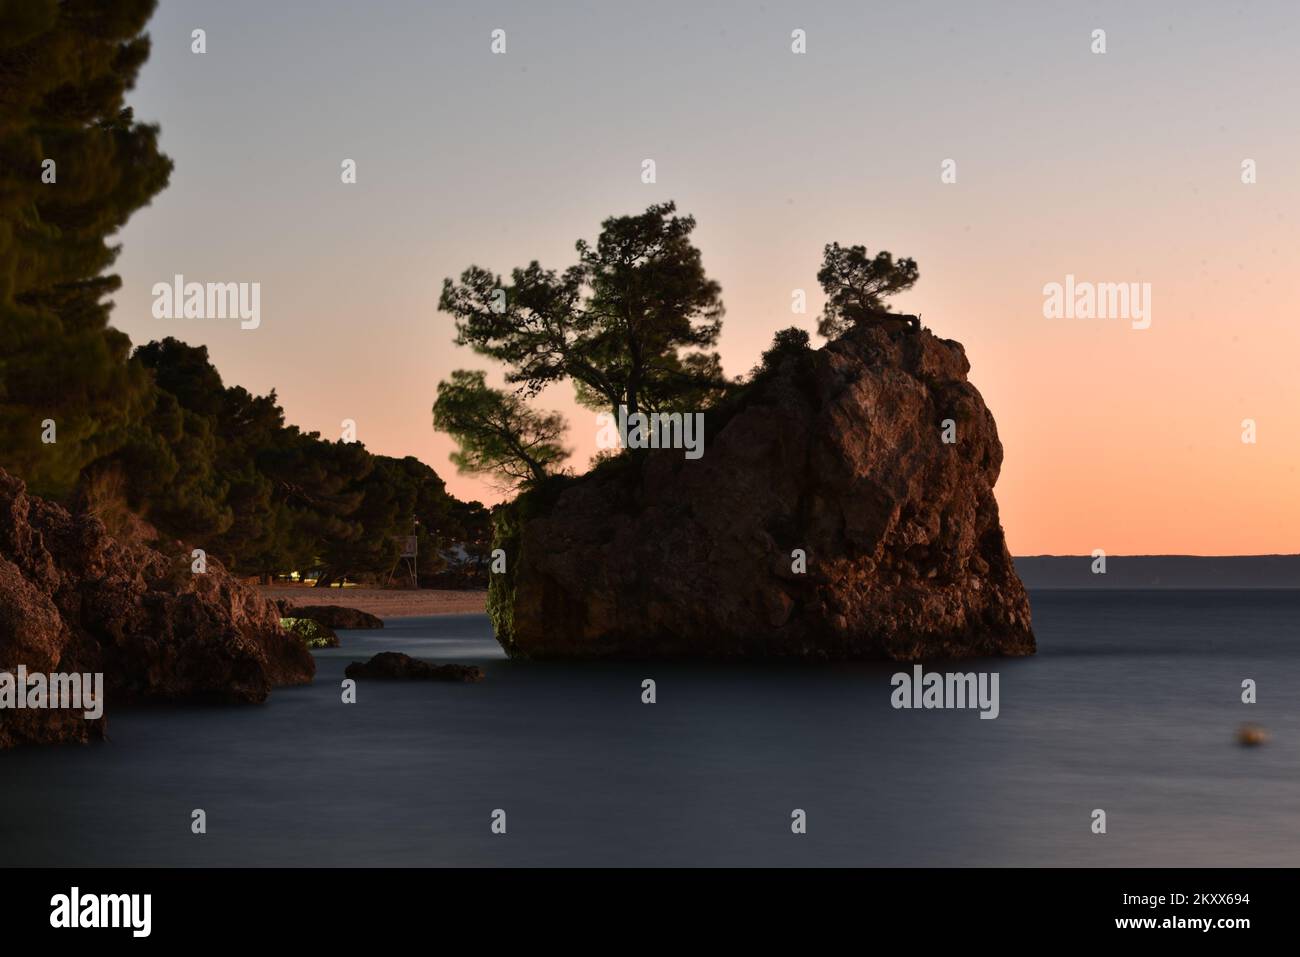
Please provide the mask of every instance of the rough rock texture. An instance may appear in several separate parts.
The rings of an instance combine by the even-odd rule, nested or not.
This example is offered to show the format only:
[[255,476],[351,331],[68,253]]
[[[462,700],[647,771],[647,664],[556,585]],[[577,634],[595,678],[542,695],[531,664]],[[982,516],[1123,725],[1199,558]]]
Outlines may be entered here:
[[329,627],[309,618],[291,617],[280,617],[280,625],[285,631],[302,639],[308,649],[340,647],[340,641],[336,633]]
[[[795,354],[705,418],[707,441],[703,457],[691,462],[677,449],[622,456],[584,476],[540,487],[496,514],[496,546],[507,549],[507,574],[492,576],[488,608],[507,653],[529,657],[782,656],[901,659],[1030,654],[1035,650],[1028,600],[1005,545],[993,490],[1004,455],[992,416],[967,376],[969,365],[960,343],[877,324],[858,327],[819,350]],[[941,441],[945,419],[955,421],[956,443]],[[806,574],[792,570],[796,548],[806,554]]]
[[284,599],[277,603],[286,617],[306,618],[332,629],[383,629],[383,620],[372,614],[357,609],[333,605],[293,605]]
[[[315,663],[302,641],[283,632],[277,609],[254,589],[243,585],[209,558],[206,574],[192,574],[189,552],[178,545],[171,557],[147,546],[115,541],[95,517],[70,513],[56,505],[28,495],[22,482],[0,469],[0,670],[13,672],[22,663],[30,673],[103,672],[106,711],[118,704],[147,700],[197,699],[261,702],[273,686],[311,682]],[[103,719],[87,723],[78,710],[0,710],[0,748],[16,744],[90,740],[103,737]]]
[[479,667],[456,664],[435,665],[394,651],[375,654],[368,662],[352,662],[345,670],[345,677],[356,679],[382,679],[435,680],[465,682],[475,682],[483,680],[484,674]]

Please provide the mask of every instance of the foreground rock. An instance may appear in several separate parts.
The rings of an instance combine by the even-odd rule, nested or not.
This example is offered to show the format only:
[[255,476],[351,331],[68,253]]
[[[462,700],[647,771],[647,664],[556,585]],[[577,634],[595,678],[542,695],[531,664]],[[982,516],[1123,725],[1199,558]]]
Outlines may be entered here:
[[[578,479],[556,479],[497,513],[495,546],[507,550],[507,574],[492,576],[488,606],[500,641],[509,654],[532,657],[771,656],[910,659],[1034,653],[1028,599],[1007,552],[993,491],[1004,455],[992,416],[967,376],[969,365],[960,343],[880,325],[859,327],[821,349],[792,355],[705,419],[707,442],[702,458],[692,461],[672,449],[622,456]],[[944,420],[952,420],[956,442],[943,442]],[[806,572],[799,572],[798,552],[806,556]]]
[[382,619],[374,615],[357,609],[333,605],[295,605],[285,600],[280,600],[279,605],[286,617],[309,619],[331,629],[382,629],[384,625]]
[[384,652],[375,655],[367,662],[352,662],[345,670],[346,677],[355,679],[416,680],[433,680],[463,682],[475,682],[483,680],[485,673],[478,667],[455,664],[437,665],[413,658],[401,653]]
[[[179,546],[171,557],[145,545],[120,542],[109,536],[100,521],[28,495],[22,482],[0,469],[0,671],[14,672],[22,664],[30,674],[103,672],[105,707],[147,700],[263,701],[273,686],[310,683],[315,663],[302,641],[286,634],[280,627],[278,609],[209,558],[206,573],[192,574],[189,552]],[[22,710],[0,709],[0,748],[23,743],[81,742],[104,737],[104,719],[86,721],[81,712],[64,709]]]

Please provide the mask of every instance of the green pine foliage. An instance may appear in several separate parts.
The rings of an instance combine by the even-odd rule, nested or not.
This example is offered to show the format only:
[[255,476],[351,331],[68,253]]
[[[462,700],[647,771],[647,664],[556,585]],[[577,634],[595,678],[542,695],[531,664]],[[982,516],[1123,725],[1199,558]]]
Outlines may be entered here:
[[[0,9],[0,171],[0,460],[0,464],[22,475],[37,494],[69,495],[86,465],[120,446],[132,424],[151,408],[148,375],[129,359],[128,337],[108,326],[110,304],[103,301],[121,282],[107,271],[119,253],[109,237],[166,185],[173,165],[157,148],[158,127],[137,123],[124,100],[149,52],[149,39],[142,32],[154,6],[153,0],[125,0],[111,4],[82,0],[5,0]],[[57,442],[42,442],[45,421],[55,422]]]
[[158,150],[158,127],[136,122],[124,101],[150,51],[145,29],[155,0],[0,0],[0,357],[0,466],[24,479],[33,492],[114,517],[115,527],[130,528],[121,513],[141,516],[162,535],[201,547],[239,574],[268,576],[293,570],[322,569],[324,582],[382,576],[397,562],[397,535],[419,536],[421,574],[438,572],[443,548],[458,541],[474,556],[486,547],[489,517],[482,505],[453,500],[434,471],[416,460],[374,456],[358,443],[331,442],[287,424],[274,392],[262,397],[224,383],[203,349],[170,338],[132,350],[127,336],[109,326],[109,296],[121,283],[110,271],[119,250],[111,236],[167,185],[173,163]]

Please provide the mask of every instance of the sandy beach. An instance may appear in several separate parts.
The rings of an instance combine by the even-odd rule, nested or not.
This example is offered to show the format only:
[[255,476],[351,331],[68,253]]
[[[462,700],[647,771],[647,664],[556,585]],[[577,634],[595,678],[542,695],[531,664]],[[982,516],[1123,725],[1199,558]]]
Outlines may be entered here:
[[486,590],[396,590],[367,587],[354,587],[319,589],[306,585],[278,585],[261,587],[262,594],[273,600],[285,599],[296,605],[336,605],[358,609],[388,619],[442,614],[485,613]]

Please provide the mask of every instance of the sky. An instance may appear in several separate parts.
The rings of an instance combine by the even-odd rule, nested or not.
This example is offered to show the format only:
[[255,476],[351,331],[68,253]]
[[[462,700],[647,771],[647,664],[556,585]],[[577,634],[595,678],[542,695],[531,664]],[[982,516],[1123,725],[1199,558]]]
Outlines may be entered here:
[[[699,221],[695,239],[727,305],[719,349],[729,375],[748,371],[780,327],[815,329],[822,298],[815,277],[825,243],[861,244],[918,260],[921,281],[892,305],[966,347],[973,381],[994,414],[1006,454],[996,493],[1013,554],[1300,552],[1300,330],[1297,325],[1300,210],[1300,18],[1291,2],[997,3],[548,3],[291,0],[162,0],[150,28],[154,50],[129,101],[140,119],[161,124],[161,145],[177,164],[169,187],[123,229],[114,323],[138,344],[169,335],[206,347],[226,383],[277,394],[289,422],[337,439],[347,418],[370,451],[425,460],[460,498],[501,499],[488,480],[457,474],[430,416],[438,382],[456,368],[484,369],[501,385],[501,367],[455,344],[452,318],[436,310],[442,280],[475,263],[502,273],[535,259],[554,269],[571,264],[576,239],[595,240],[601,220],[671,199]],[[189,281],[261,283],[261,323],[153,318],[151,287],[180,273]],[[1150,322],[1044,316],[1045,285],[1076,282],[1150,283]],[[595,450],[596,422],[564,383],[545,390],[536,405],[566,413],[579,470]],[[807,290],[807,314],[791,313],[793,290]],[[357,183],[341,183],[343,160],[356,161]],[[206,31],[206,53],[191,52],[192,30]],[[806,53],[792,53],[792,31],[805,31]],[[505,30],[506,53],[491,52],[495,29]],[[656,182],[642,182],[643,160],[655,160]],[[1254,420],[1255,442],[1242,442],[1245,419]],[[1243,183],[1244,161],[1254,161],[1255,183]]]

